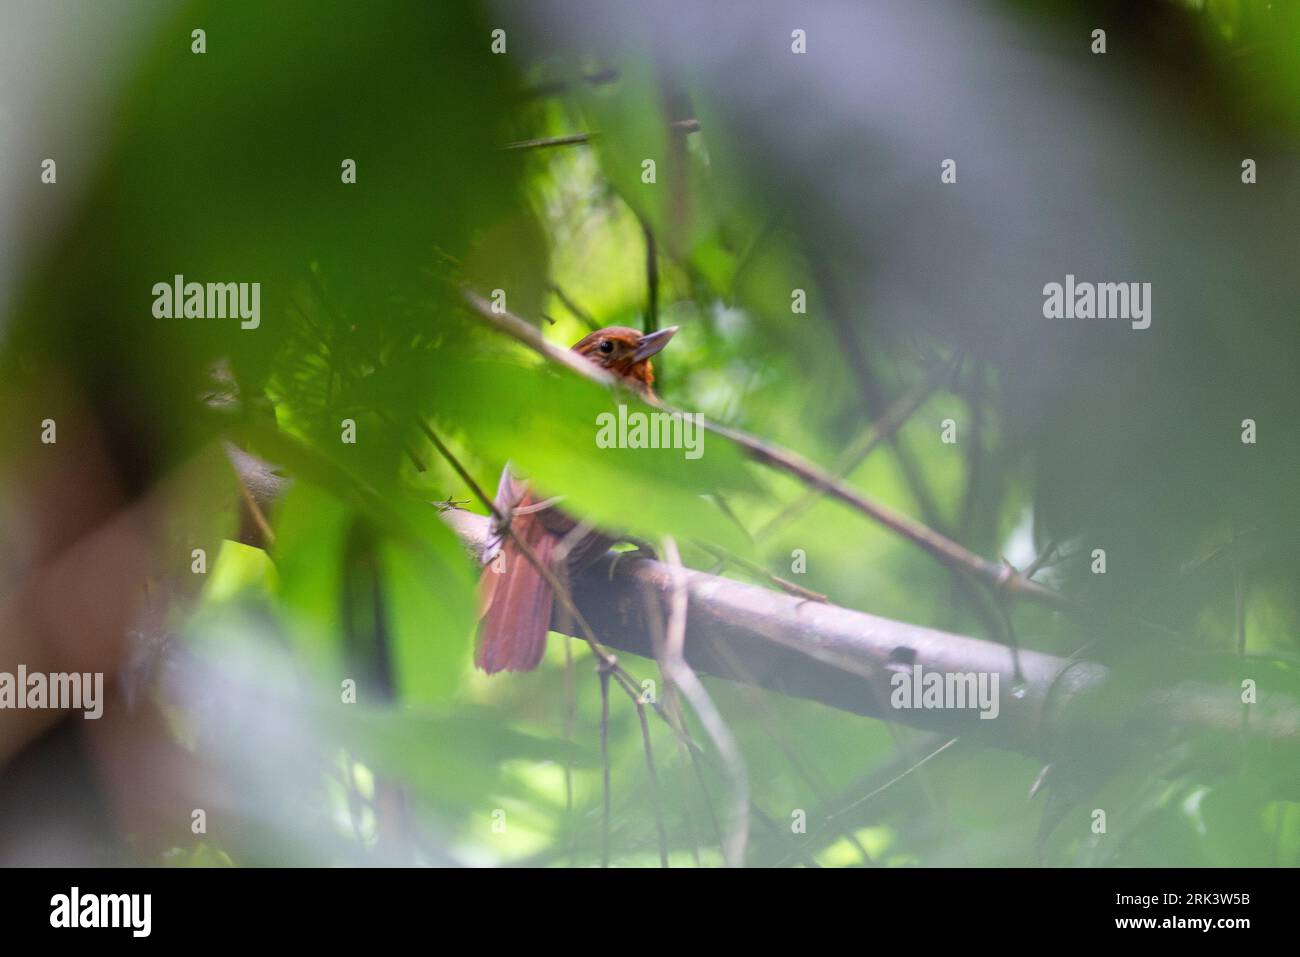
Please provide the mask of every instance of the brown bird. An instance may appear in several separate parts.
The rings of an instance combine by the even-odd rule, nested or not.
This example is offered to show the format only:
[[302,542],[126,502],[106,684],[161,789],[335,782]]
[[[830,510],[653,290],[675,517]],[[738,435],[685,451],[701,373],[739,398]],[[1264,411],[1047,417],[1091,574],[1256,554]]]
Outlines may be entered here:
[[[505,530],[496,527],[489,551],[490,557],[480,579],[480,622],[475,664],[486,672],[534,670],[542,659],[555,595],[544,577]],[[539,561],[556,571],[557,551],[573,532],[565,550],[565,568],[571,572],[589,565],[618,540],[588,528],[575,533],[581,524],[529,487],[529,483],[514,476],[507,465],[503,470],[495,501],[496,509]],[[654,398],[652,357],[662,350],[678,329],[674,326],[644,335],[633,329],[613,325],[588,334],[571,349],[619,377],[628,385],[649,397]]]

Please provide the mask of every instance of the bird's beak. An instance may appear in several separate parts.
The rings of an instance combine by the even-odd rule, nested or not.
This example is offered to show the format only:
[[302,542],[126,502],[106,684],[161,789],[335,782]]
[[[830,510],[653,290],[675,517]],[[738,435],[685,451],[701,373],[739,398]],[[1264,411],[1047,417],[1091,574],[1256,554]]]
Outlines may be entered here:
[[640,362],[657,354],[667,345],[677,331],[679,326],[670,326],[641,337],[636,347],[633,358],[635,362]]

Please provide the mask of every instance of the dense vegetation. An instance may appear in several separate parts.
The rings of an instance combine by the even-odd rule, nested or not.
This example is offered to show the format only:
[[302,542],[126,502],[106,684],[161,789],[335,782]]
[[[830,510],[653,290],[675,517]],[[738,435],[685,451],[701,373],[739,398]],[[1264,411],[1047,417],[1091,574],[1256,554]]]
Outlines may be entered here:
[[[477,566],[438,513],[449,502],[486,512],[430,432],[489,494],[507,460],[588,522],[680,548],[683,564],[776,588],[770,574],[871,614],[1110,665],[1123,695],[1197,682],[1235,694],[1248,678],[1267,708],[1296,704],[1300,565],[1296,229],[1300,16],[1286,4],[1238,3],[1052,4],[692,5],[656,12],[577,3],[556,5],[197,3],[164,15],[112,70],[92,60],[80,72],[110,85],[112,108],[58,156],[58,185],[31,187],[0,340],[1,593],[113,514],[155,502],[145,559],[115,545],[96,572],[110,603],[131,607],[132,645],[112,661],[159,719],[121,732],[177,762],[172,792],[115,780],[136,812],[114,824],[121,855],[180,863],[486,863],[658,865],[662,838],[674,866],[721,864],[720,838],[734,826],[725,761],[688,707],[697,756],[651,711],[652,779],[637,711],[616,686],[608,704],[609,821],[605,821],[601,682],[585,644],[555,634],[539,671],[488,678],[472,669]],[[747,864],[1298,864],[1300,856],[1300,731],[1253,744],[1250,704],[1229,736],[1172,726],[1152,749],[1111,762],[1080,734],[1030,753],[895,725],[708,677],[704,685],[739,746],[750,791]],[[1024,569],[1079,608],[1012,601],[839,501],[802,501],[809,486],[710,433],[702,454],[598,448],[593,422],[621,398],[542,359],[467,308],[464,291],[493,296],[562,347],[599,325],[681,328],[656,368],[665,401],[788,448],[977,555]],[[180,274],[192,281],[259,281],[261,324],[151,316],[151,288]],[[1044,318],[1042,288],[1067,278],[1151,284],[1151,322]],[[253,535],[224,441],[274,464],[292,483]],[[901,411],[895,432],[855,458],[880,417]],[[622,656],[635,679],[660,678],[653,661]],[[36,440],[45,417],[60,423],[57,447]],[[192,834],[192,808],[208,809],[207,833]],[[13,160],[34,176],[46,151]],[[807,53],[792,53],[792,29],[806,30]]]

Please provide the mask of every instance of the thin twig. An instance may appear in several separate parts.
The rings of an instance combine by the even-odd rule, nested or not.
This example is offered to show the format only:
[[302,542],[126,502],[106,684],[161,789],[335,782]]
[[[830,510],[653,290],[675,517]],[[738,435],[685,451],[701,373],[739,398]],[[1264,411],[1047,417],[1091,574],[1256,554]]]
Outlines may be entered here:
[[956,743],[959,739],[954,737],[884,784],[846,806],[837,812],[826,816],[831,819],[841,816],[892,787],[922,767],[943,752]]
[[[1232,533],[1232,560],[1234,584],[1234,619],[1236,638],[1236,650],[1239,658],[1244,660],[1246,649],[1246,573],[1241,548],[1237,540],[1236,528]],[[1243,702],[1242,709],[1242,732],[1243,738],[1248,731],[1251,704]]]
[[1025,681],[1021,665],[1020,650],[1018,639],[1016,635],[1012,618],[1013,612],[996,592],[992,597],[992,603],[999,614],[1004,630],[1004,636],[1007,644],[1011,650],[1013,670],[1013,688],[1023,689]]
[[722,845],[723,858],[729,866],[737,867],[743,864],[748,834],[749,784],[745,764],[734,737],[698,677],[685,661],[684,650],[688,600],[685,576],[675,541],[670,536],[664,540],[664,556],[673,573],[674,585],[671,597],[661,667],[667,680],[680,690],[690,703],[724,764],[732,793],[733,803],[730,826]]
[[[744,696],[758,711],[768,736],[776,743],[788,762],[822,806],[826,805],[824,782],[799,755],[796,749],[786,738],[781,728],[778,717],[765,696],[753,686],[754,680],[753,673],[724,642],[713,642],[712,646],[716,653],[727,661],[729,667],[738,674],[743,676],[752,684],[743,684],[739,686]],[[865,864],[874,865],[875,861],[850,828],[841,827],[836,823],[841,836],[853,846]]]
[[261,508],[246,484],[243,475],[231,463],[237,477],[242,497],[268,548],[274,547],[276,539],[275,535]]
[[970,384],[966,398],[969,409],[970,422],[967,430],[966,443],[968,451],[967,481],[957,526],[959,540],[970,543],[978,508],[983,477],[984,451],[983,445],[984,417],[983,391],[985,384],[983,363],[976,361],[969,372]]
[[[684,801],[683,806],[683,822],[693,859],[694,866],[698,868],[702,866],[698,837],[696,833],[690,808],[688,802]],[[679,761],[684,768],[688,763],[699,769],[695,756],[679,738],[677,742]],[[702,788],[702,778],[700,782]]]
[[601,695],[600,745],[603,770],[603,808],[602,823],[601,868],[608,868],[610,861],[610,839],[612,804],[611,769],[608,744],[609,704],[609,690],[610,670],[601,663],[598,667]]
[[562,136],[535,138],[511,142],[503,145],[499,149],[505,151],[547,148],[588,143],[595,134],[582,132]]
[[1059,539],[1053,539],[1046,546],[1020,574],[1027,579],[1032,579],[1035,574],[1048,564],[1059,547]]
[[[534,138],[511,142],[503,145],[499,149],[505,151],[550,148],[562,146],[586,144],[598,136],[598,132],[592,131],[549,137]],[[700,126],[699,121],[693,118],[675,121],[671,124],[672,128],[688,133],[698,132]]]
[[[936,363],[923,380],[915,388],[895,402],[882,416],[875,420],[861,436],[851,444],[837,463],[833,475],[843,480],[852,472],[881,444],[887,441],[951,376],[960,361],[959,353],[952,361]],[[813,489],[806,492],[765,524],[753,536],[755,543],[762,542],[800,515],[819,500],[823,494],[820,489]]]
[[661,867],[669,868],[668,843],[661,800],[659,782],[653,754],[649,727],[644,707],[637,707],[637,713],[641,730],[644,752],[651,784],[651,796],[659,845],[659,851]]
[[[1246,619],[1245,576],[1243,563],[1239,547],[1234,547],[1233,561],[1234,585],[1234,616],[1236,643],[1236,649],[1239,657],[1244,656],[1246,645]],[[1234,533],[1234,546],[1236,542]]]
[[418,422],[420,428],[480,501],[492,513],[500,530],[510,536],[523,555],[538,571],[571,616],[601,663],[611,669],[616,668],[616,658],[603,647],[594,634],[555,573],[514,530],[509,520],[500,510],[493,499],[489,498],[456,457],[426,422],[421,418]]
[[[529,97],[548,97],[557,95],[567,92],[570,88],[570,84],[563,80],[554,80],[537,84],[523,91],[523,95]],[[614,68],[604,68],[593,73],[587,74],[578,78],[580,82],[593,86],[603,85],[617,81],[620,77],[620,73]]]
[[[668,846],[658,779],[646,711],[642,694],[628,694],[634,706],[642,734],[643,750],[651,783],[651,800],[655,818],[662,867],[668,868]],[[553,560],[562,573],[566,592],[571,594],[567,574],[567,562],[570,551],[593,531],[586,523],[579,522],[564,538],[556,549]],[[602,665],[603,671],[610,671]]]
[[[659,327],[659,277],[657,245],[653,230],[649,222],[643,219],[641,223],[645,242],[645,259],[647,298],[647,309],[644,322],[644,333],[648,334],[657,331]],[[659,389],[663,387],[665,363],[661,354],[657,362],[657,372],[659,383]]]
[[722,565],[731,564],[738,566],[753,575],[771,583],[789,594],[819,603],[829,603],[828,596],[803,587],[778,576],[770,572],[759,565],[718,546],[699,540],[694,540],[694,544],[713,555]]
[[[607,746],[608,684],[611,675],[633,702],[639,714],[643,715],[643,708],[635,682],[598,640],[584,617],[573,602],[570,591],[554,572],[513,529],[496,504],[483,490],[431,427],[420,418],[420,428],[476,496],[493,515],[501,529],[510,536],[527,560],[538,570],[597,658],[602,690],[602,750]],[[687,733],[684,722],[675,722],[655,701],[654,709],[692,753],[701,748]],[[609,766],[606,762],[606,807],[605,826],[608,831],[609,809]]]
[[577,318],[593,332],[601,327],[599,322],[586,310],[580,306],[566,293],[564,289],[554,282],[550,282],[547,287],[556,296],[569,312]]
[[[720,848],[723,839],[712,804],[712,799],[705,782],[699,761],[702,750],[695,746],[687,746],[685,730],[686,725],[679,698],[673,685],[665,678],[663,686],[663,712],[671,717],[670,726],[674,725],[683,729],[683,733],[677,735],[679,754],[684,767],[688,761],[694,771],[697,785],[712,822],[715,837]],[[656,594],[643,586],[641,593],[652,640],[652,653],[657,663],[662,655],[661,648],[666,636],[666,630],[661,602]],[[692,815],[688,796],[683,791],[683,817],[693,852],[695,867],[701,867],[699,845],[692,822]]]
[[[933,751],[929,753],[886,782],[837,811],[824,816],[825,822],[820,829],[809,836],[810,841],[822,837],[826,832],[835,828],[834,822],[839,818],[896,785],[955,744],[959,739],[955,737],[950,739]],[[781,866],[789,861],[790,854],[776,863]]]
[[[1016,598],[1031,600],[1054,607],[1072,609],[1078,607],[1073,600],[1043,585],[1030,581],[998,564],[985,559],[925,525],[869,498],[795,453],[737,429],[704,420],[704,427],[740,448],[751,460],[794,476],[811,488],[818,489],[865,515],[916,545],[945,566],[964,569],[977,578]],[[564,366],[593,381],[615,388],[623,388],[612,375],[568,350],[561,349],[548,342],[532,325],[508,312],[495,313],[487,301],[473,290],[462,288],[462,295],[474,314],[487,323],[525,344],[553,362]],[[667,411],[674,411],[671,406],[658,401],[649,403]]]
[[[572,744],[576,728],[576,695],[575,666],[572,650],[572,643],[566,639],[564,643],[565,667],[564,681],[566,706],[564,722],[564,738],[567,744]],[[568,831],[572,863],[576,866],[576,829],[574,825],[574,770],[572,753],[566,753],[564,776],[565,796],[565,813],[566,827]]]
[[[867,360],[868,352],[856,326],[849,320],[837,299],[837,287],[829,270],[822,266],[816,269],[820,284],[829,302],[826,312],[837,333],[840,347],[837,352],[845,358],[858,385],[863,410],[870,416],[876,415],[883,402],[881,391],[871,366]],[[919,508],[926,524],[937,530],[942,529],[943,521],[924,474],[897,435],[892,433],[887,437],[904,480]]]
[[654,233],[649,223],[643,219],[641,224],[645,241],[645,254],[647,297],[647,309],[644,332],[648,334],[658,330],[658,305],[659,281],[657,248]]

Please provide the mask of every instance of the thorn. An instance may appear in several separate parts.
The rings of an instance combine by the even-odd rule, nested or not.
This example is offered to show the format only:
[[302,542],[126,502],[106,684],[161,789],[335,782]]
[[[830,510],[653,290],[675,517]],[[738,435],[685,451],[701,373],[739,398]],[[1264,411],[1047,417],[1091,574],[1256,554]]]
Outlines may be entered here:
[[1049,778],[1054,767],[1053,763],[1048,763],[1043,766],[1029,790],[1028,799],[1031,800],[1044,788]]

